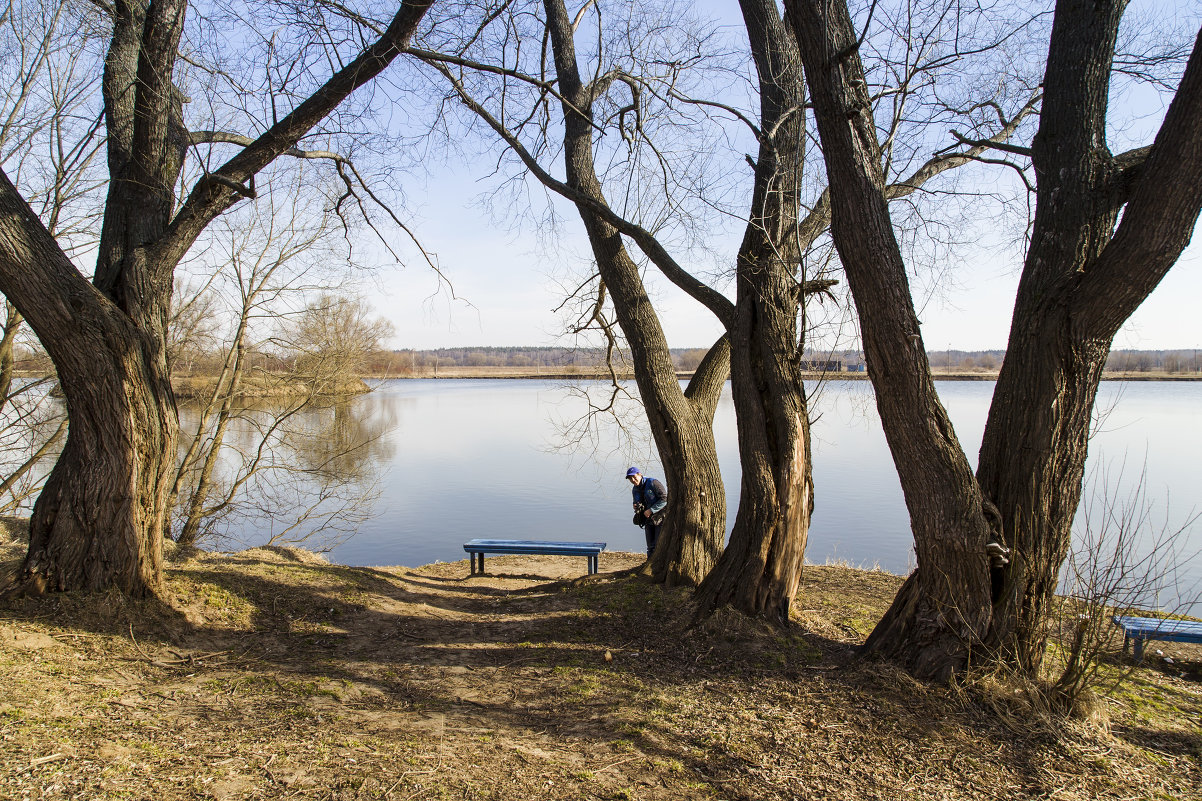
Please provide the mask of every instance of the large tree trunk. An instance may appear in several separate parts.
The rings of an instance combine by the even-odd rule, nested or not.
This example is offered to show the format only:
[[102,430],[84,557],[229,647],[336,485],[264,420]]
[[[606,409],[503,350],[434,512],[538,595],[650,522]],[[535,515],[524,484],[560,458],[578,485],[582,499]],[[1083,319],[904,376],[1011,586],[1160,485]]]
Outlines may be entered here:
[[736,408],[742,476],[740,503],[729,543],[719,563],[698,593],[702,613],[727,603],[748,614],[786,623],[800,582],[813,504],[808,411],[797,361],[803,348],[798,336],[797,313],[802,294],[796,275],[800,258],[796,228],[800,209],[800,192],[804,155],[804,85],[800,55],[773,1],[744,0],[741,4],[759,76],[761,104],[760,141],[749,221],[738,256],[736,310],[730,332],[732,393]]
[[[66,445],[35,505],[30,525],[30,547],[23,568],[25,578],[54,590],[98,590],[113,586],[136,597],[157,592],[161,581],[161,546],[178,423],[166,365],[167,318],[175,264],[148,255],[147,245],[160,239],[169,225],[187,137],[182,125],[181,96],[171,81],[187,4],[184,0],[169,0],[150,6],[137,1],[114,3],[114,30],[103,76],[110,182],[95,277],[98,295],[81,304],[70,322],[53,315],[25,313],[56,366],[70,421]],[[38,225],[39,246],[50,259],[58,249],[48,233]],[[68,264],[58,273],[66,284]]]
[[[28,554],[23,567],[24,578],[40,588],[97,590],[114,586],[136,597],[157,591],[161,578],[161,537],[176,419],[161,349],[123,313],[82,278],[8,180],[0,172],[0,290],[10,297],[23,299],[22,312],[57,366],[71,424],[66,445],[34,508]],[[25,268],[38,263],[38,272]]]
[[[787,354],[796,346],[795,338],[783,338],[796,330],[796,315],[774,301],[786,300],[778,293],[775,298],[748,293],[740,299],[739,325],[732,336],[731,382],[736,406],[742,474],[740,501],[730,540],[718,563],[699,590],[698,603],[703,614],[725,603],[747,614],[764,617],[785,625],[801,579],[813,501],[808,418],[804,390],[795,360]],[[773,345],[788,344],[783,350],[770,344],[771,334],[781,335]],[[779,286],[778,290],[795,295],[793,286]]]
[[572,27],[562,0],[545,0],[549,31],[560,89],[563,96],[565,164],[568,185],[588,201],[576,204],[586,229],[601,278],[612,296],[617,319],[631,350],[637,384],[666,475],[669,494],[669,511],[651,569],[656,579],[671,584],[696,585],[710,571],[721,550],[725,534],[726,509],[713,432],[713,416],[725,376],[730,349],[721,340],[689,386],[688,396],[680,387],[665,337],[640,276],[638,267],[626,251],[619,231],[599,215],[593,204],[605,205],[605,198],[594,168],[591,118],[593,102],[591,91],[581,80],[575,54]]
[[1035,224],[1013,315],[1010,339],[985,430],[977,476],[983,490],[997,506],[1013,559],[1001,573],[989,640],[1001,659],[1017,668],[1034,674],[1044,656],[1051,603],[1070,544],[1072,523],[1081,495],[1093,406],[1101,374],[1115,333],[1173,265],[1191,237],[1202,203],[1202,32],[1153,146],[1115,157],[1104,148],[1109,73],[1124,1],[1089,6],[1059,3],[1049,51],[1044,108],[1031,156],[1039,180]]
[[[93,358],[76,370],[59,370],[70,422],[66,444],[34,507],[30,528],[30,547],[22,569],[24,578],[52,590],[100,590],[114,587],[136,598],[158,592],[161,580],[161,536],[166,520],[166,495],[172,473],[172,460],[177,422],[173,398],[162,364],[151,359],[141,333],[126,330],[121,334],[130,346],[122,351],[92,349]],[[117,331],[123,322],[115,316],[110,322]]]
[[[1102,368],[1114,334],[1180,256],[1202,208],[1202,50],[1198,44],[1153,147],[1115,158],[1104,148],[1106,103],[1113,46],[1124,2],[1059,2],[1051,42],[1040,127],[1032,154],[1039,184],[1036,223],[1017,299],[1007,357],[995,391],[977,477],[973,476],[935,392],[883,193],[879,153],[853,27],[843,0],[789,0],[787,5],[803,51],[831,181],[833,231],[854,295],[882,423],[903,483],[919,564],[865,645],[865,652],[895,657],[920,676],[943,677],[964,667],[978,651],[1013,667],[1035,671],[1044,651],[1048,605],[1068,548],[1072,520],[1080,496],[1090,416]],[[1011,565],[989,572],[983,548],[992,536],[1002,537],[1013,549]],[[1115,219],[1126,202],[1121,225],[1114,231]]]
[[901,480],[915,540],[918,567],[865,645],[865,651],[898,659],[917,675],[941,678],[964,668],[987,632],[990,611],[989,578],[985,547],[990,531],[973,473],[936,393],[912,304],[904,265],[889,218],[880,153],[853,26],[844,3],[825,0],[797,0],[787,5],[801,48],[828,171],[832,206],[832,231],[858,311],[865,353],[883,428]]

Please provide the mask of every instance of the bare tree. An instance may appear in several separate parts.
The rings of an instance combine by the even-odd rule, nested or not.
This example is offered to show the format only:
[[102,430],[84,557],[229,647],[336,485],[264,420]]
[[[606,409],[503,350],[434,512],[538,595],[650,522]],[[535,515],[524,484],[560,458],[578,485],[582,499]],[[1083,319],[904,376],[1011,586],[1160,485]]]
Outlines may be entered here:
[[[587,79],[576,55],[576,34],[592,4],[587,4],[573,22],[561,0],[550,0],[539,13],[534,4],[508,10],[510,15],[499,21],[497,50],[514,61],[495,67],[451,53],[421,53],[451,84],[462,101],[497,133],[538,179],[573,202],[585,225],[600,276],[600,292],[587,317],[601,327],[612,347],[617,338],[611,324],[603,318],[606,297],[612,298],[617,319],[629,347],[636,381],[672,494],[669,514],[652,567],[657,578],[670,583],[695,584],[707,573],[720,552],[725,533],[725,504],[712,430],[713,415],[727,372],[729,346],[724,336],[698,368],[685,390],[680,387],[665,337],[636,263],[625,247],[618,224],[628,224],[609,208],[595,158],[592,136],[598,126],[636,127],[645,119],[638,100],[626,113],[615,103],[618,85],[637,94],[651,77],[615,67]],[[473,94],[464,77],[473,73],[480,77],[500,73],[517,87],[532,87],[529,106],[518,108],[507,84],[494,91],[491,98],[502,102],[492,110]],[[649,26],[646,36],[674,53],[661,64],[659,80],[668,79],[681,68],[673,59],[691,60],[691,38],[670,28]],[[550,52],[531,74],[523,73],[526,41],[536,42],[544,37]],[[731,302],[689,276],[689,286],[714,308],[728,310]],[[559,147],[564,152],[566,181],[557,180],[539,156],[552,156]],[[541,16],[537,31],[521,31],[521,22]],[[549,122],[556,99],[563,119]],[[555,79],[547,75],[548,59],[554,62]],[[521,139],[529,132],[530,147]],[[552,137],[561,130],[560,144]]]
[[1172,266],[1192,233],[1202,200],[1202,34],[1153,145],[1114,157],[1106,146],[1106,111],[1118,29],[1126,2],[1058,3],[1049,47],[1039,128],[1031,148],[995,143],[990,148],[1032,161],[1036,178],[1036,212],[1005,359],[997,385],[975,477],[935,391],[902,259],[886,204],[881,147],[871,114],[859,51],[860,36],[842,0],[788,0],[788,12],[800,43],[831,184],[833,234],[858,309],[867,360],[886,436],[898,468],[911,517],[919,564],[864,647],[870,653],[896,657],[919,676],[944,677],[989,654],[1029,672],[1038,668],[1046,641],[1049,603],[1068,547],[1071,524],[1080,496],[1090,416],[1100,375],[1115,332]]
[[325,292],[307,303],[300,312],[281,319],[281,331],[275,339],[281,353],[293,366],[292,378],[310,386],[315,397],[348,396],[367,391],[361,379],[368,358],[393,332],[392,324],[378,316],[364,298]]
[[[322,244],[333,233],[326,217],[307,220],[299,184],[293,184],[248,210],[224,216],[208,238],[204,263],[190,269],[213,271],[198,291],[174,298],[172,320],[181,323],[172,329],[173,353],[204,349],[215,364],[215,374],[196,379],[195,427],[186,431],[183,451],[167,502],[173,512],[176,543],[193,547],[206,520],[219,513],[228,518],[240,493],[226,489],[216,504],[210,500],[226,446],[227,432],[246,414],[244,395],[275,397],[280,418],[276,426],[266,425],[257,413],[253,425],[267,432],[268,443],[287,418],[300,412],[315,398],[329,393],[323,377],[258,373],[253,390],[247,391],[244,380],[249,371],[248,353],[264,348],[282,319],[297,304],[292,299],[320,289],[321,285],[308,278],[331,253]],[[220,340],[210,329],[212,324],[186,325],[194,319],[206,320],[216,316],[219,302],[232,312],[227,338]],[[235,477],[228,484],[243,489],[249,481]],[[264,460],[243,460],[255,470]],[[176,385],[183,379],[173,370]]]
[[[22,569],[22,581],[37,588],[96,590],[113,586],[135,596],[156,592],[161,584],[161,547],[178,421],[167,369],[167,326],[174,270],[207,226],[232,205],[255,196],[254,176],[284,154],[306,155],[297,143],[355,90],[383,71],[409,43],[431,0],[404,1],[381,35],[338,68],[331,77],[298,95],[274,94],[260,133],[248,142],[185,128],[183,94],[174,83],[189,3],[119,0],[94,6],[112,28],[102,85],[109,178],[94,279],[89,283],[8,176],[0,174],[0,289],[25,317],[47,349],[57,369],[71,422],[66,445],[33,510],[29,551]],[[206,166],[181,203],[175,195],[190,145],[208,141],[233,142],[237,152],[219,164]]]
[[736,262],[736,304],[727,324],[732,347],[731,380],[738,425],[742,483],[739,507],[730,541],[718,564],[698,592],[703,611],[724,604],[786,624],[800,580],[814,503],[808,410],[799,362],[804,343],[799,341],[797,319],[805,288],[797,275],[801,261],[796,221],[800,218],[805,160],[805,90],[799,53],[774,0],[740,0],[759,81],[760,116],[750,216]]
[[[675,382],[658,346],[663,336],[622,239],[630,240],[670,279],[714,314],[729,332],[721,347],[734,347],[733,384],[739,417],[744,480],[740,511],[722,571],[703,588],[703,609],[730,602],[747,612],[784,620],[799,582],[812,497],[808,459],[808,423],[804,393],[796,363],[802,351],[797,319],[806,295],[828,289],[832,281],[800,269],[800,262],[828,227],[831,199],[823,189],[800,220],[805,135],[800,63],[778,10],[769,3],[743,4],[757,72],[754,84],[761,102],[760,115],[749,114],[723,102],[690,96],[684,77],[704,61],[689,53],[671,57],[660,51],[641,63],[635,53],[614,57],[593,39],[587,39],[594,78],[584,81],[576,50],[586,16],[601,11],[588,2],[573,20],[560,3],[545,2],[547,37],[556,67],[554,84],[545,73],[521,73],[519,61],[491,66],[460,56],[425,54],[455,86],[460,98],[503,138],[533,177],[574,203],[585,224],[605,289],[613,299],[616,318],[631,347],[639,387],[671,486],[683,482],[671,505],[691,513],[715,502],[718,485],[696,483],[705,470],[691,467],[689,449],[669,438],[703,436],[698,422],[670,400]],[[682,182],[668,150],[654,137],[654,123],[699,112],[707,124],[728,116],[753,134],[759,157],[750,159],[753,185],[743,244],[736,262],[736,303],[683,268],[668,250],[671,234],[654,214],[646,225],[624,216],[604,197],[603,176],[595,164],[608,131],[619,133],[623,148],[644,148],[660,172],[654,181],[627,179],[638,188],[614,193],[646,200],[651,185],[664,192],[655,205],[665,219],[676,219],[703,179],[673,193]],[[888,186],[891,199],[909,199],[931,178],[970,161],[984,149],[976,145],[915,163],[897,158],[898,181]],[[544,100],[557,92],[563,121],[566,180],[560,181],[540,158],[552,152]],[[467,88],[463,73],[471,70],[512,79],[492,95],[505,101],[491,110]],[[1001,141],[1012,135],[1030,103],[994,126],[983,138]],[[713,541],[690,522],[672,532],[686,541]],[[904,63],[899,83],[935,69],[938,65]],[[525,85],[535,97],[535,106],[518,108],[516,87]],[[898,120],[910,116],[905,103],[897,103]],[[719,359],[701,367],[725,366],[727,357],[718,351]],[[647,213],[647,209],[626,204],[625,214]],[[703,563],[689,569],[692,576],[705,575]],[[717,200],[702,193],[704,204],[713,209]],[[896,94],[907,98],[912,90],[901,87]],[[659,76],[654,68],[667,62],[668,68]],[[631,34],[621,41],[645,41]],[[663,574],[657,551],[656,575]],[[663,560],[679,558],[670,549]]]

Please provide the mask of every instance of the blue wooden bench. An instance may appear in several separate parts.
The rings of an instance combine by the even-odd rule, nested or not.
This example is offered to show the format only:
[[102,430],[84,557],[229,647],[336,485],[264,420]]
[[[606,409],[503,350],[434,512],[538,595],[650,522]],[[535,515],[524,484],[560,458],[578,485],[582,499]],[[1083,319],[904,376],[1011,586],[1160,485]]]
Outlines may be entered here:
[[1166,619],[1114,615],[1113,623],[1124,631],[1124,652],[1126,652],[1129,642],[1134,642],[1133,658],[1137,661],[1142,660],[1144,645],[1149,640],[1156,640],[1178,642],[1202,643],[1202,622]]
[[464,544],[464,550],[470,555],[472,562],[471,575],[484,574],[484,554],[528,554],[585,556],[588,560],[588,574],[598,574],[599,553],[607,547],[605,542],[572,542],[484,539],[473,539]]

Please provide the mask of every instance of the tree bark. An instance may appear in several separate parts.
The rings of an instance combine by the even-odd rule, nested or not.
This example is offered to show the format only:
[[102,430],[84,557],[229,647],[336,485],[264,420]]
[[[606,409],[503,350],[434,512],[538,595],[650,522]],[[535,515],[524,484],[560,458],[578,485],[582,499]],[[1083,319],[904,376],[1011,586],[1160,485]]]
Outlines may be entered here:
[[1049,50],[1044,111],[1032,150],[1038,183],[1035,225],[1017,297],[1008,347],[986,425],[977,476],[982,488],[998,507],[1012,559],[1000,575],[1001,589],[994,604],[990,643],[1008,663],[1032,674],[1044,656],[1050,604],[1071,542],[1072,522],[1081,497],[1093,405],[1103,368],[1117,330],[1166,274],[1188,243],[1202,208],[1202,31],[1198,36],[1189,63],[1153,145],[1133,167],[1096,143],[1104,142],[1110,69],[1123,1],[1088,7],[1059,3]]
[[828,172],[832,206],[832,231],[857,309],[868,367],[883,428],[901,480],[915,540],[918,566],[864,646],[866,653],[896,658],[918,676],[944,678],[965,667],[975,647],[982,643],[989,624],[989,576],[985,548],[990,532],[981,493],[936,392],[911,299],[907,276],[888,212],[882,163],[853,25],[844,3],[827,0],[792,0],[786,4],[799,41]]
[[39,587],[55,590],[99,590],[113,586],[135,597],[157,592],[161,581],[161,543],[167,471],[163,469],[175,424],[174,404],[165,370],[156,370],[156,345],[112,303],[82,278],[7,178],[0,171],[0,293],[22,299],[21,310],[57,367],[71,425],[63,452],[35,505],[30,526],[30,545],[22,570],[24,578]]
[[432,0],[406,0],[380,38],[217,171],[202,178],[174,217],[176,190],[189,137],[182,124],[182,97],[172,82],[187,0],[118,0],[112,5],[113,32],[103,80],[110,183],[93,286],[83,279],[5,175],[0,182],[0,289],[19,310],[47,348],[63,387],[70,424],[66,446],[33,510],[29,551],[22,571],[26,582],[56,590],[100,590],[113,586],[135,597],[156,593],[161,586],[162,542],[178,424],[166,363],[168,314],[174,269],[207,225],[236,201],[255,193],[242,184],[291,147],[355,89],[373,78],[402,52]]
[[698,591],[699,610],[704,613],[726,603],[752,616],[763,616],[785,625],[800,582],[813,504],[809,423],[805,394],[797,363],[803,348],[798,336],[797,316],[802,294],[796,276],[800,255],[797,232],[804,153],[804,83],[799,52],[773,1],[743,0],[741,5],[759,77],[761,105],[760,140],[749,220],[736,262],[737,301],[730,332],[732,393],[737,414],[742,475],[740,503],[730,541],[714,571]]
[[635,264],[625,249],[620,233],[596,208],[608,205],[595,171],[592,146],[592,90],[582,82],[576,58],[572,26],[562,0],[545,0],[549,37],[553,52],[564,114],[564,154],[567,183],[580,198],[576,205],[585,227],[602,280],[612,297],[618,321],[631,349],[636,381],[664,469],[671,500],[652,568],[655,578],[668,584],[696,585],[710,571],[721,550],[725,534],[726,507],[713,434],[713,416],[724,379],[730,351],[721,341],[690,386],[688,395],[681,390],[665,337]]
[[[684,420],[673,424],[668,419],[677,405],[656,401],[654,414],[664,432],[656,441],[666,475],[670,496],[668,512],[651,565],[653,578],[670,586],[695,586],[707,576],[722,551],[727,516],[726,498],[713,435],[713,422],[717,404],[730,367],[730,341],[724,336],[711,347],[685,390],[686,411]],[[649,424],[656,428],[648,411]]]
[[[1040,126],[1032,151],[1038,186],[1035,226],[1017,297],[1009,345],[986,428],[978,473],[974,476],[935,393],[901,259],[885,206],[879,153],[853,27],[843,0],[789,0],[787,6],[803,51],[831,183],[833,232],[853,292],[882,423],[903,484],[919,565],[863,647],[865,652],[898,658],[919,676],[942,678],[965,668],[976,654],[1031,672],[1037,669],[1046,643],[1047,614],[1080,496],[1090,418],[1101,370],[1115,333],[1177,259],[1188,240],[1202,208],[1202,58],[1198,42],[1158,137],[1146,156],[1113,158],[1104,146],[1106,105],[1115,37],[1125,2],[1058,3],[1051,41]],[[994,536],[1013,548],[1011,563],[989,571],[983,546]],[[1124,203],[1123,222],[1113,229]]]

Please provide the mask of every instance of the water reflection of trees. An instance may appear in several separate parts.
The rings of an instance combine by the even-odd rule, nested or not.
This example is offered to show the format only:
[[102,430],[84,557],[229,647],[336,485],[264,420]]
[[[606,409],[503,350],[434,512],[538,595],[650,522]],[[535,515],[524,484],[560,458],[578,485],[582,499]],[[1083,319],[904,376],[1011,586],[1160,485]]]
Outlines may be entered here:
[[[235,408],[212,478],[213,482],[197,542],[208,547],[228,547],[232,545],[303,545],[314,550],[330,550],[373,516],[379,489],[380,466],[393,456],[393,445],[385,435],[396,425],[393,413],[366,396],[337,402],[251,402]],[[198,422],[197,408],[181,407],[181,425],[194,430]],[[174,516],[173,533],[183,525],[181,514]]]
[[0,380],[0,515],[25,514],[42,487],[49,470],[61,448],[67,431],[67,421],[63,404],[49,395],[55,380],[51,377],[13,380],[10,375]]

